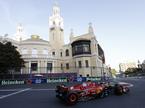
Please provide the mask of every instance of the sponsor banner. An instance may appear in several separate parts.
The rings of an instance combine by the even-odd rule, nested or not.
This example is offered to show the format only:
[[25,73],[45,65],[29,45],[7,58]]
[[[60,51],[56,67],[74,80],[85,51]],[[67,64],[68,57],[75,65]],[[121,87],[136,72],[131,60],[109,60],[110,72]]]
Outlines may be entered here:
[[77,82],[85,82],[86,81],[86,77],[77,77]]
[[74,82],[85,82],[86,81],[86,77],[75,77],[73,81]]
[[81,77],[77,77],[76,81],[77,79],[77,82],[82,82],[83,80],[83,78]]
[[86,81],[90,80],[91,81],[101,81],[101,78],[99,77],[86,77]]
[[48,78],[47,81],[47,83],[51,83],[60,82],[68,82],[68,79],[66,78]]
[[47,79],[35,78],[36,79],[31,79],[31,83],[33,84],[37,84],[46,83],[47,81]]
[[25,84],[25,81],[23,80],[1,80],[0,83],[2,85],[14,85],[21,84]]

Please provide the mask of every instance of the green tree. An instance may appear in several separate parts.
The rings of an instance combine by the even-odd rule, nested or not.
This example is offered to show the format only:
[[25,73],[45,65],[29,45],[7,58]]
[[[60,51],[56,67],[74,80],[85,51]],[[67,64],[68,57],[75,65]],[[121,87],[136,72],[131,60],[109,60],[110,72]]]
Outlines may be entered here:
[[134,76],[138,75],[141,71],[142,73],[142,69],[140,68],[129,68],[125,71],[125,75]]
[[137,71],[137,68],[129,68],[124,72],[127,73],[133,73]]
[[111,69],[111,73],[113,77],[115,77],[117,72],[115,69]]
[[21,67],[25,66],[24,65],[24,61],[21,57],[20,53],[19,53],[14,45],[13,46],[11,42],[7,42],[3,43],[0,42],[0,73],[2,74],[6,74],[10,72],[8,71],[20,71]]

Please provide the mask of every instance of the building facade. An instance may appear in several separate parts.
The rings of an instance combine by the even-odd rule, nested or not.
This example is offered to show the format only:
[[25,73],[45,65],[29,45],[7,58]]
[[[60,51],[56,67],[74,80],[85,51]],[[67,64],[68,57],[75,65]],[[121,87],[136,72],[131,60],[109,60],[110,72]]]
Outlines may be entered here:
[[49,18],[49,40],[50,41],[41,39],[40,36],[36,35],[30,35],[32,36],[28,39],[23,40],[23,28],[21,24],[17,27],[16,39],[13,40],[13,39],[1,37],[1,41],[5,40],[10,41],[15,45],[22,56],[25,62],[25,68],[21,69],[21,73],[76,73],[80,76],[100,76],[105,75],[109,76],[108,70],[109,70],[105,64],[105,58],[103,49],[101,47],[96,39],[91,22],[88,27],[88,32],[79,36],[75,36],[72,29],[69,38],[70,36],[70,41],[68,44],[64,44],[64,36],[63,19],[60,14],[60,10],[59,6],[55,4],[53,7],[52,14]]

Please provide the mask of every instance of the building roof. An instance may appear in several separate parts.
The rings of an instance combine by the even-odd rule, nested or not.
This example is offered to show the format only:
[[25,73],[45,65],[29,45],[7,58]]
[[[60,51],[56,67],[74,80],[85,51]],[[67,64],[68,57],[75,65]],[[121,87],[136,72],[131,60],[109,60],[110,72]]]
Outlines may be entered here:
[[32,38],[21,41],[23,42],[31,42],[29,41],[34,42],[45,42],[49,43],[50,42],[42,39],[30,39]]
[[34,44],[32,45],[36,44],[39,45],[37,44],[49,45],[49,41],[44,40],[38,37],[40,36],[36,35],[32,35],[31,38],[21,41],[21,45],[24,44]]
[[42,42],[48,42],[48,41],[41,39],[40,36],[36,35],[31,35],[31,38],[27,39],[21,42],[33,41]]

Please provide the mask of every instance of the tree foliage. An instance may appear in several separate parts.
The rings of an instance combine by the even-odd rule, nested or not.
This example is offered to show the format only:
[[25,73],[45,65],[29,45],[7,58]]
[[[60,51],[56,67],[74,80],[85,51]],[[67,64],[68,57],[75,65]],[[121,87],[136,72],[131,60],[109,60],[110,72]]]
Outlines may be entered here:
[[115,69],[111,69],[111,72],[112,76],[116,76],[117,71]]
[[11,71],[20,71],[20,68],[24,66],[24,61],[21,57],[20,53],[19,53],[14,45],[13,46],[11,42],[1,43],[0,41],[0,73],[4,73],[5,74],[10,72]]
[[143,71],[142,70],[141,68],[128,68],[125,72],[126,75],[134,75],[134,76]]
[[137,71],[137,68],[129,68],[124,72],[127,73],[132,73]]

